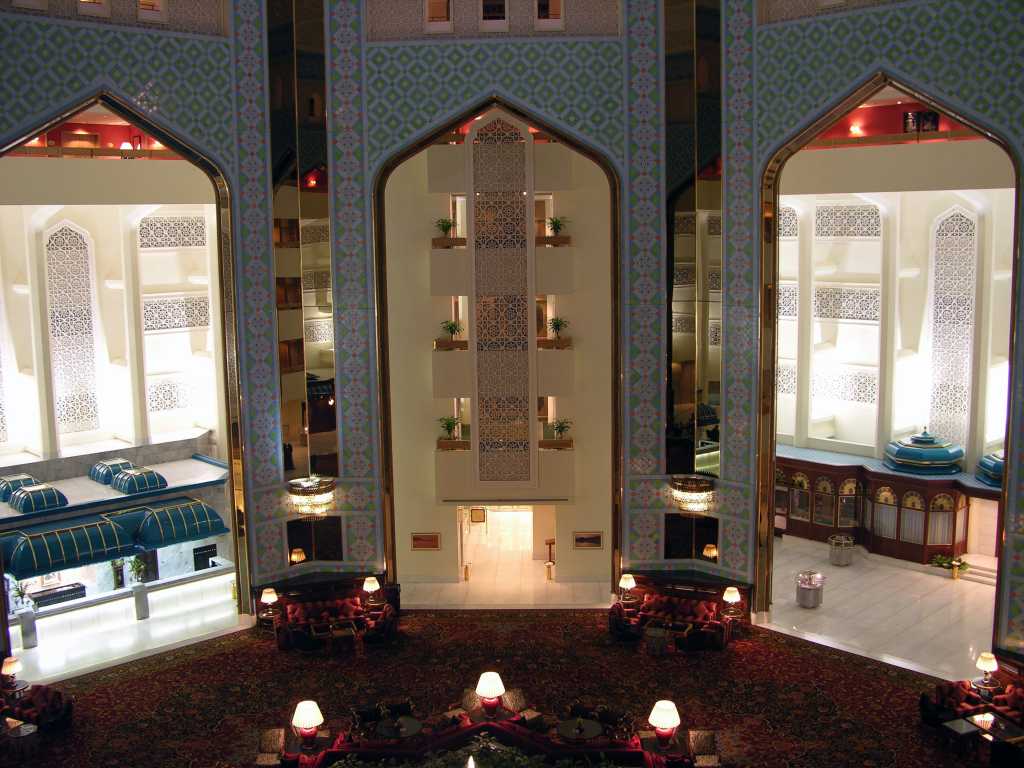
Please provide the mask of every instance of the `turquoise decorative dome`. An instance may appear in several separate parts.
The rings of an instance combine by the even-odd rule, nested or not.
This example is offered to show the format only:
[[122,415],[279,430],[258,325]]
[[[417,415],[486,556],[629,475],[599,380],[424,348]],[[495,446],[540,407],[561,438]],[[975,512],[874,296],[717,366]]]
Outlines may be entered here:
[[920,433],[913,435],[908,439],[889,442],[885,449],[884,465],[893,470],[922,475],[947,475],[958,474],[961,470],[960,462],[965,454],[962,446],[956,445],[932,435],[926,429]]
[[975,474],[976,478],[986,485],[997,488],[1001,488],[1003,479],[1005,460],[1005,452],[1001,450],[983,456],[978,462]]

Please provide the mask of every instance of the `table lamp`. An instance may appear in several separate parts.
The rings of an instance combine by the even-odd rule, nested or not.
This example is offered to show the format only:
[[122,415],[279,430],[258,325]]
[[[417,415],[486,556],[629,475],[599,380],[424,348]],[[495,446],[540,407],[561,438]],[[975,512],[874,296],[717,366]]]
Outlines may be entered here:
[[980,652],[975,666],[983,673],[983,681],[985,685],[991,684],[991,675],[998,670],[998,663],[996,658],[992,652]]
[[476,690],[477,695],[481,698],[481,704],[488,717],[494,717],[501,703],[501,697],[506,692],[498,672],[489,671],[484,673],[480,676]]
[[274,610],[274,606],[278,601],[278,596],[274,588],[269,587],[262,590],[259,602],[264,606],[263,610],[258,614],[262,617],[269,618],[273,616]]
[[723,594],[723,600],[727,605],[722,612],[722,616],[730,618],[739,618],[743,615],[739,605],[742,599],[739,590],[734,585],[726,588]]
[[636,585],[635,577],[631,574],[626,573],[621,576],[618,585],[620,589],[620,601],[629,601],[635,598],[629,593]]
[[0,669],[0,676],[2,676],[2,684],[4,688],[14,688],[16,681],[16,676],[22,669],[22,663],[19,658],[12,656],[5,658],[2,664],[2,669]]
[[292,720],[292,726],[295,734],[301,738],[303,743],[303,749],[311,749],[315,741],[319,726],[323,724],[324,718],[316,702],[309,700],[298,702]]
[[293,548],[290,553],[290,561],[293,565],[301,563],[306,560],[306,555],[304,549],[300,548]]
[[681,721],[675,704],[668,700],[658,700],[654,706],[649,716],[648,722],[654,727],[659,746],[662,750],[668,748]]
[[363,590],[368,593],[368,605],[379,606],[383,601],[380,595],[380,585],[378,579],[374,576],[370,576],[364,579]]

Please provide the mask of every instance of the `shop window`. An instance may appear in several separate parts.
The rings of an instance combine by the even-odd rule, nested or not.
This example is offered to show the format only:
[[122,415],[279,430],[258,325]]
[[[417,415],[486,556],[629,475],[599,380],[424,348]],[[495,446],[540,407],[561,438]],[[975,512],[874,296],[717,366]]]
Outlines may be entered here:
[[110,18],[110,0],[78,0],[78,12],[80,15]]
[[897,499],[892,489],[888,487],[882,487],[876,492],[875,497],[873,524],[873,533],[880,537],[895,540],[897,529]]
[[814,524],[830,527],[835,527],[835,496],[833,484],[828,479],[819,478],[815,484],[814,503]]
[[775,490],[775,500],[774,502],[776,515],[789,516],[789,489],[783,485],[776,485]]
[[899,540],[903,542],[917,544],[924,544],[924,536],[925,506],[923,497],[917,492],[911,491],[904,494],[901,505],[900,528]]
[[194,571],[200,571],[213,567],[213,560],[217,555],[217,544],[211,544],[193,548],[193,555]]
[[292,552],[297,549],[301,549],[305,556],[305,561],[343,561],[342,518],[339,516],[328,516],[317,520],[301,519],[291,520],[287,524],[288,551]]
[[481,10],[480,27],[481,31],[488,31],[495,32],[508,31],[509,27],[506,5],[506,0],[482,0],[480,8]]
[[535,24],[535,29],[540,31],[551,30],[560,30],[564,28],[563,8],[563,4],[562,0],[535,0],[536,7]]
[[955,502],[952,496],[948,494],[939,494],[931,500],[929,511],[928,530],[928,544],[934,546],[952,544],[952,530],[953,516],[955,509]]
[[810,503],[809,480],[805,474],[797,472],[793,475],[792,482],[790,510],[790,517],[795,520],[802,521],[810,521]]
[[166,6],[167,0],[138,0],[138,21],[158,23],[166,23],[167,19],[167,10]]
[[860,507],[860,495],[857,481],[853,479],[846,479],[841,484],[839,489],[838,510],[838,525],[842,528],[852,528],[858,526]]
[[706,545],[711,544],[717,546],[719,521],[712,517],[687,515],[676,513],[670,513],[665,515],[665,533],[664,556],[665,560],[696,559],[701,557]]

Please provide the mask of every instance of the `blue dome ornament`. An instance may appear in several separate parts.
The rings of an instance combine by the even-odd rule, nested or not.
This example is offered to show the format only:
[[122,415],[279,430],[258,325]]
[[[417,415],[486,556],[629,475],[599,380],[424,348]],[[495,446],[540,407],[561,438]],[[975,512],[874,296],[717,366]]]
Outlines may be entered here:
[[907,439],[889,442],[886,447],[883,462],[886,467],[897,471],[921,475],[952,475],[962,472],[960,462],[964,456],[964,450],[962,446],[954,444],[930,434],[926,428],[921,433],[913,435]]
[[975,476],[980,482],[991,487],[997,488],[1001,488],[1003,478],[1005,462],[1005,454],[1003,450],[987,454],[980,459],[977,465]]

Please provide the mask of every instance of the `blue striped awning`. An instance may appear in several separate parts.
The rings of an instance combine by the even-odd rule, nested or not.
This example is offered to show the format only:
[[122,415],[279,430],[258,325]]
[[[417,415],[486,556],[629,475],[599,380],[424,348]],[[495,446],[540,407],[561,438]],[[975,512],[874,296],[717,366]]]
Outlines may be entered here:
[[13,492],[19,488],[28,485],[36,485],[40,483],[36,478],[28,474],[21,473],[21,474],[0,477],[0,501],[8,502]]
[[122,458],[113,458],[99,461],[94,464],[89,471],[89,477],[96,482],[107,485],[111,484],[113,477],[124,470],[133,468],[135,465],[129,460]]
[[37,512],[60,508],[68,505],[68,499],[61,491],[44,483],[32,485],[23,485],[12,492],[8,501],[9,505],[18,512],[25,513]]
[[198,540],[225,534],[228,530],[221,518],[211,507],[197,500],[187,499],[182,502],[149,509],[137,530],[136,541],[144,550],[153,550],[176,543]]
[[113,476],[111,483],[113,489],[126,494],[131,494],[166,488],[168,484],[165,478],[155,471],[146,467],[133,467],[119,472]]
[[69,568],[107,561],[135,554],[138,550],[129,532],[112,520],[95,517],[91,520],[51,527],[47,530],[34,531],[17,531],[0,536],[0,551],[3,555],[5,571],[18,580],[34,577]]

